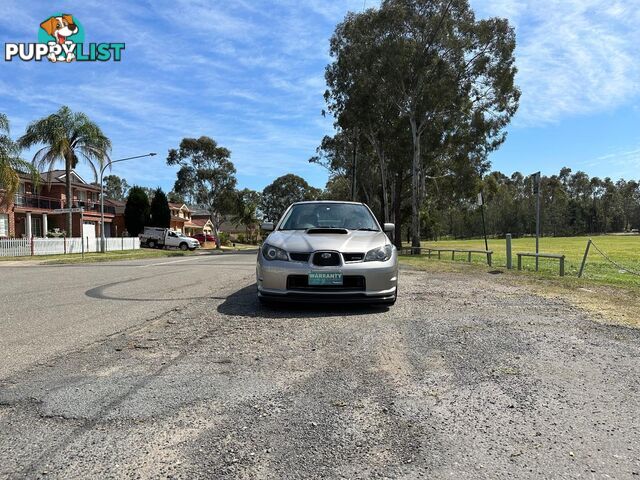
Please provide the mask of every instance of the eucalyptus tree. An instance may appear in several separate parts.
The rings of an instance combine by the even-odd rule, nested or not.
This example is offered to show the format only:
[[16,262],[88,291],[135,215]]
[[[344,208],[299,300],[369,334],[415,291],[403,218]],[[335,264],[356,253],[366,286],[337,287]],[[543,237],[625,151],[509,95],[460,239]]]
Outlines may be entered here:
[[[379,182],[381,210],[383,221],[388,223],[390,216],[389,167],[398,146],[397,128],[401,120],[398,110],[388,100],[388,86],[384,81],[388,65],[382,60],[392,53],[386,51],[390,45],[384,39],[385,33],[389,26],[387,19],[376,10],[371,9],[359,14],[349,14],[343,23],[339,25],[331,39],[330,50],[336,61],[327,66],[325,76],[328,88],[325,94],[329,110],[336,120],[335,125],[338,130],[333,146],[325,141],[321,147],[326,151],[341,141],[344,145],[346,139],[352,144],[351,149],[365,151],[364,141],[369,145],[372,156],[360,155],[364,172],[369,178],[374,171]],[[355,179],[357,168],[351,168],[351,176]]]
[[126,199],[128,191],[130,187],[126,179],[120,177],[116,175],[109,175],[104,177],[104,193],[106,197],[120,201]]
[[430,178],[459,172],[468,174],[475,169],[477,174],[486,169],[486,156],[505,140],[504,129],[517,109],[520,93],[514,83],[516,70],[514,61],[515,35],[507,20],[494,18],[477,21],[467,0],[383,0],[379,9],[371,9],[359,14],[351,13],[337,27],[331,41],[331,54],[335,60],[327,68],[328,91],[325,96],[340,129],[364,128],[379,157],[381,167],[387,167],[390,157],[387,145],[398,146],[397,137],[389,134],[393,125],[403,121],[404,128],[396,130],[410,142],[411,214],[411,236],[413,245],[418,247],[420,239],[420,212],[426,189],[426,181]]
[[311,186],[302,178],[294,174],[286,174],[276,179],[262,191],[260,208],[264,215],[265,219],[276,223],[282,216],[288,207],[293,203],[301,201],[314,200],[319,199],[322,193],[321,190]]
[[181,142],[179,148],[168,150],[167,165],[176,165],[180,167],[174,189],[177,194],[193,199],[199,205],[207,209],[214,227],[217,247],[220,247],[218,231],[225,215],[233,213],[235,206],[236,169],[230,159],[231,152],[226,148],[219,146],[215,140],[204,135],[199,138],[184,138]]
[[[109,153],[111,149],[111,142],[102,131],[98,125],[82,112],[73,112],[68,106],[63,106],[56,112],[33,122],[28,126],[23,136],[19,138],[18,143],[23,148],[29,148],[38,145],[42,145],[36,152],[32,161],[33,166],[40,170],[52,170],[58,162],[63,164],[65,171],[66,195],[66,208],[72,207],[71,173],[81,161],[90,167],[94,175],[94,181],[98,182],[98,173],[109,160]],[[67,230],[71,235],[72,229],[72,214],[68,211],[67,218]]]

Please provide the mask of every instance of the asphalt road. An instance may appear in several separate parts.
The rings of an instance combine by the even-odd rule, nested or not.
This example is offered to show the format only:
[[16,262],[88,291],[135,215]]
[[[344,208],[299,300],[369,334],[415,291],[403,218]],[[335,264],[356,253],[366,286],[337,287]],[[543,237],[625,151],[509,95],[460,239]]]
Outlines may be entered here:
[[0,262],[0,303],[3,307],[0,317],[0,350],[3,354],[3,360],[0,364],[0,378],[35,364],[45,362],[56,355],[158,317],[172,310],[204,298],[211,298],[221,291],[220,287],[240,285],[249,281],[254,270],[255,254],[249,253],[240,255],[200,255],[195,257],[150,259],[132,261],[69,265],[40,265],[24,264],[5,266]]
[[0,478],[456,478],[640,478],[640,330],[604,325],[559,299],[543,299],[501,278],[484,274],[432,274],[402,269],[400,299],[394,308],[265,308],[256,303],[252,254],[213,257],[59,267],[22,267],[7,274],[22,285],[0,286],[3,302],[12,316],[2,318],[2,348],[9,360],[0,376]]

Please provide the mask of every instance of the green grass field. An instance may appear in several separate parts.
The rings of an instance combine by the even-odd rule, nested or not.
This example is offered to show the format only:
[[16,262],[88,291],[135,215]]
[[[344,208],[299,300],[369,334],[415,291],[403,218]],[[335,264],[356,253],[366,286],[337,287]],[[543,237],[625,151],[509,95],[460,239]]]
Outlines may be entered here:
[[[591,237],[594,243],[613,260],[628,269],[640,273],[640,236],[607,235]],[[625,286],[640,287],[640,276],[624,272],[604,259],[592,245],[588,258],[583,278],[600,283]],[[573,277],[577,276],[589,237],[546,237],[540,239],[540,252],[566,255],[565,275]],[[484,249],[484,239],[472,240],[447,240],[435,242],[423,242],[422,246],[440,248]],[[489,239],[489,249],[493,251],[493,267],[506,267],[506,243],[504,239]],[[517,258],[515,254],[519,252],[535,252],[535,238],[519,238],[512,241],[514,270],[517,268]],[[546,276],[558,276],[559,268],[557,260],[540,259],[540,273]],[[535,272],[535,258],[523,257],[523,270]],[[471,257],[474,263],[486,263],[486,257],[476,254]],[[458,254],[456,261],[466,261],[466,255]],[[443,254],[441,261],[450,261],[450,254]],[[417,260],[413,259],[409,263],[413,263]]]

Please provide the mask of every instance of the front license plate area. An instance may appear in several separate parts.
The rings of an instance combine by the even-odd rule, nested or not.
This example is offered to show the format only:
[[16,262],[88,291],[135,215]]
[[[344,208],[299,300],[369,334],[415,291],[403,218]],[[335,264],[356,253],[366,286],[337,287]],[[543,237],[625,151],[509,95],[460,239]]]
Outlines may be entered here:
[[343,274],[340,272],[311,272],[308,276],[308,286],[343,286]]

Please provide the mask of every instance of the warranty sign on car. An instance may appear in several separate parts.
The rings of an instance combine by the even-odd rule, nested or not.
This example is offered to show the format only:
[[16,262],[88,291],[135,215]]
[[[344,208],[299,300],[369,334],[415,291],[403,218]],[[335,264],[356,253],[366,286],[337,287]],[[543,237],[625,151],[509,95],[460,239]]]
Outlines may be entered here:
[[336,285],[340,286],[343,285],[343,274],[339,272],[310,272],[308,278],[308,284],[311,286],[319,286]]

